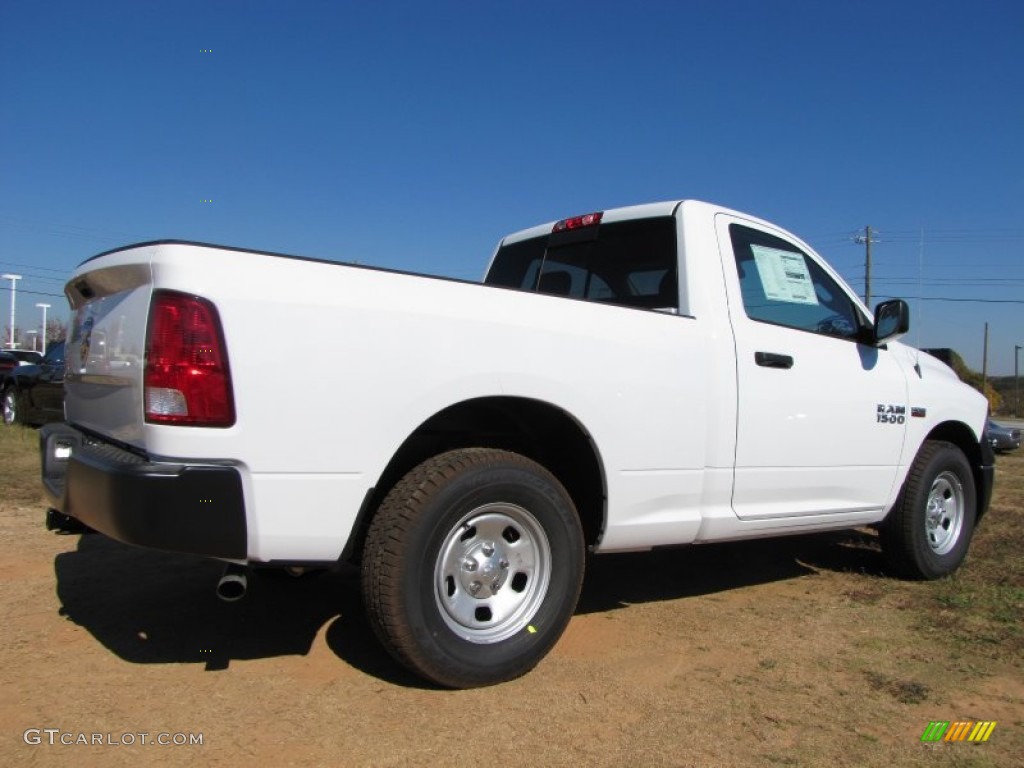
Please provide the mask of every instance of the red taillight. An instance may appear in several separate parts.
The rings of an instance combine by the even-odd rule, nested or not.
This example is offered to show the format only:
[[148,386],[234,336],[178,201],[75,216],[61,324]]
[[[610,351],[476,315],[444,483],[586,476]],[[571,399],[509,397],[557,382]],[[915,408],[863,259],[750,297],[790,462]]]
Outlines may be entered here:
[[559,221],[555,224],[552,230],[554,232],[560,232],[566,230],[572,230],[597,225],[602,221],[603,212],[597,212],[573,217]]
[[153,296],[147,331],[144,383],[145,397],[145,417],[148,422],[189,426],[227,427],[234,424],[235,418],[230,372],[218,314],[214,306],[204,299],[169,291],[156,291]]

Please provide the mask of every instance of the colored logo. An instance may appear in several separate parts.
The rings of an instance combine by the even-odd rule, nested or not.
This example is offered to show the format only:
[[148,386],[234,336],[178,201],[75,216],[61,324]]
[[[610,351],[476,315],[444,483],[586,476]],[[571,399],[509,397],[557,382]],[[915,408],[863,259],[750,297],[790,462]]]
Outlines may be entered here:
[[965,741],[978,743],[987,741],[993,732],[997,721],[930,721],[920,739],[923,742],[937,742],[941,741],[954,742],[960,742]]

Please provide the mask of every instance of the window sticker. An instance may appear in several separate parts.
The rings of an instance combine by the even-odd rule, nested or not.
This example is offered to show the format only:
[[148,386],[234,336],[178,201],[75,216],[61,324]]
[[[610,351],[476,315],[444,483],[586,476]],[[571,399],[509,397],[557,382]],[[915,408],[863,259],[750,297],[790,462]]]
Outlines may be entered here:
[[789,303],[813,305],[819,304],[813,283],[802,254],[751,244],[751,248],[762,284],[767,299]]

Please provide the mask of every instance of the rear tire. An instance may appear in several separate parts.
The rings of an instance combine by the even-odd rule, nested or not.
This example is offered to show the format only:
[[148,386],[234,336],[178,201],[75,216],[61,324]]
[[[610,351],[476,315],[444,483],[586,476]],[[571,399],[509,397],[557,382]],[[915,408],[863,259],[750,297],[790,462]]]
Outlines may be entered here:
[[367,613],[376,634],[394,658],[415,673],[444,687],[465,688],[494,684],[516,678],[533,668],[555,644],[572,616],[579,595],[584,565],[583,533],[573,502],[558,480],[540,465],[518,454],[495,449],[474,448],[451,451],[432,458],[408,473],[387,495],[368,530],[362,565],[362,584]]
[[962,451],[951,443],[936,441],[926,441],[916,457],[900,495],[881,532],[883,550],[890,568],[903,577],[918,579],[936,579],[950,574],[957,570],[966,557],[976,519],[976,495],[973,473]]

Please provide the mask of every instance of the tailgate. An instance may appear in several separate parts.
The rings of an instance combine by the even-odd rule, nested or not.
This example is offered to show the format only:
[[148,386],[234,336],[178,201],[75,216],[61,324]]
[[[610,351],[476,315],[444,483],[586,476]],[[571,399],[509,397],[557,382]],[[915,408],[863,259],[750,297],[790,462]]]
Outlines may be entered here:
[[143,376],[146,332],[152,287],[150,248],[137,248],[104,255],[82,265],[65,288],[73,313],[72,328],[66,350],[65,407],[68,424],[109,437],[126,444],[143,447]]

